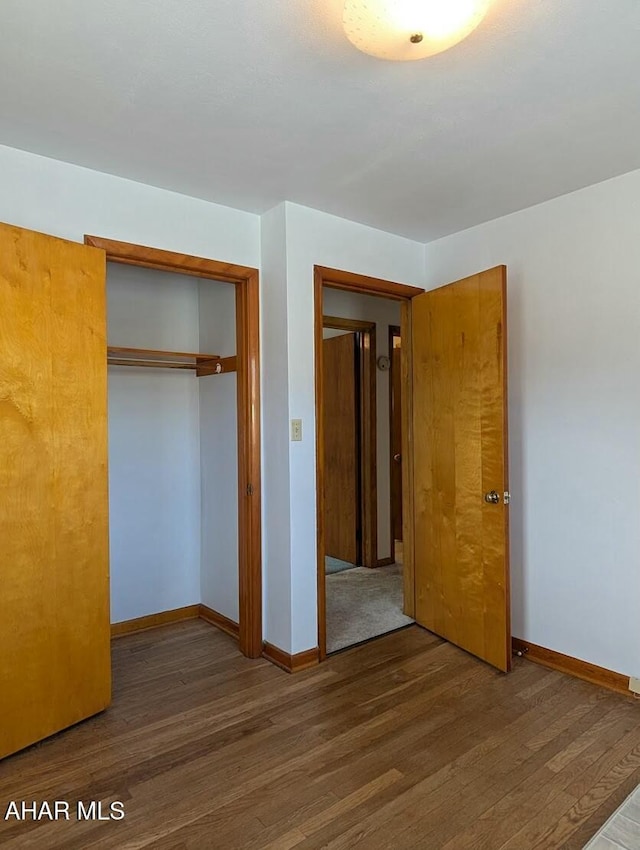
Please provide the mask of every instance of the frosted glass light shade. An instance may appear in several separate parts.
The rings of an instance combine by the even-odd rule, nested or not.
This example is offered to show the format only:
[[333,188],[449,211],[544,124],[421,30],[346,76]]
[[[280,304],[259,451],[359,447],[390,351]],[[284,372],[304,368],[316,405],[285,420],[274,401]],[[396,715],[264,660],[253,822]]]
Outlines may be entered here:
[[348,38],[359,50],[382,59],[401,61],[422,59],[446,50],[466,38],[481,22],[490,6],[491,0],[345,0],[343,16],[343,25]]

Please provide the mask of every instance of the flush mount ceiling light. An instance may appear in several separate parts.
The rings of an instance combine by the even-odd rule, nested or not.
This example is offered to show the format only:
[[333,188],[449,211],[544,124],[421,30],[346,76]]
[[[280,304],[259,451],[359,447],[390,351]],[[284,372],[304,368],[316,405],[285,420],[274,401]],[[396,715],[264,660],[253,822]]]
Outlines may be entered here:
[[446,50],[466,38],[482,21],[492,0],[346,0],[344,7],[343,24],[348,38],[359,50],[382,59],[401,61],[422,59]]

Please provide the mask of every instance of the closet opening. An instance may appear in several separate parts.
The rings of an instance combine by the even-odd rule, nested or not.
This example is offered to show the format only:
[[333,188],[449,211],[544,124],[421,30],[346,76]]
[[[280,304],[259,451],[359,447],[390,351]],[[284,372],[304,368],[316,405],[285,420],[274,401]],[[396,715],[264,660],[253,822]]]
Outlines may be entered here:
[[176,620],[201,617],[237,638],[242,653],[251,658],[262,655],[261,591],[258,272],[252,269],[87,235],[84,242],[107,251],[107,287],[111,608],[112,636]]

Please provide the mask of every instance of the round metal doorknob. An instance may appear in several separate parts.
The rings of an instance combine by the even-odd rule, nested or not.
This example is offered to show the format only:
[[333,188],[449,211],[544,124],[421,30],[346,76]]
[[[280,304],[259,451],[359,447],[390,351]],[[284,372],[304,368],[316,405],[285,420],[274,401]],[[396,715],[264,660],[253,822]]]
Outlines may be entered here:
[[500,495],[494,490],[493,490],[486,493],[484,498],[487,503],[494,504],[499,504],[500,500]]
[[396,453],[395,455],[394,453],[393,459],[395,462],[400,463],[401,461],[401,455],[400,453]]

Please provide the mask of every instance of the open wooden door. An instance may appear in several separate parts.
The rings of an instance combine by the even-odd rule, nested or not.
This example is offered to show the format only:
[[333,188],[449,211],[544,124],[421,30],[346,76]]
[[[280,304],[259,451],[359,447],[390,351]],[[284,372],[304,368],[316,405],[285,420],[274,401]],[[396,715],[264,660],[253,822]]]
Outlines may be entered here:
[[10,754],[103,710],[111,700],[108,553],[105,255],[101,250],[2,224],[0,228],[0,565],[0,758]]
[[505,672],[511,669],[508,509],[506,344],[506,268],[501,266],[415,297],[412,301],[414,535],[416,622]]
[[353,564],[359,564],[359,551],[360,501],[359,497],[358,396],[356,380],[356,333],[348,333],[323,340],[324,396],[325,555]]

